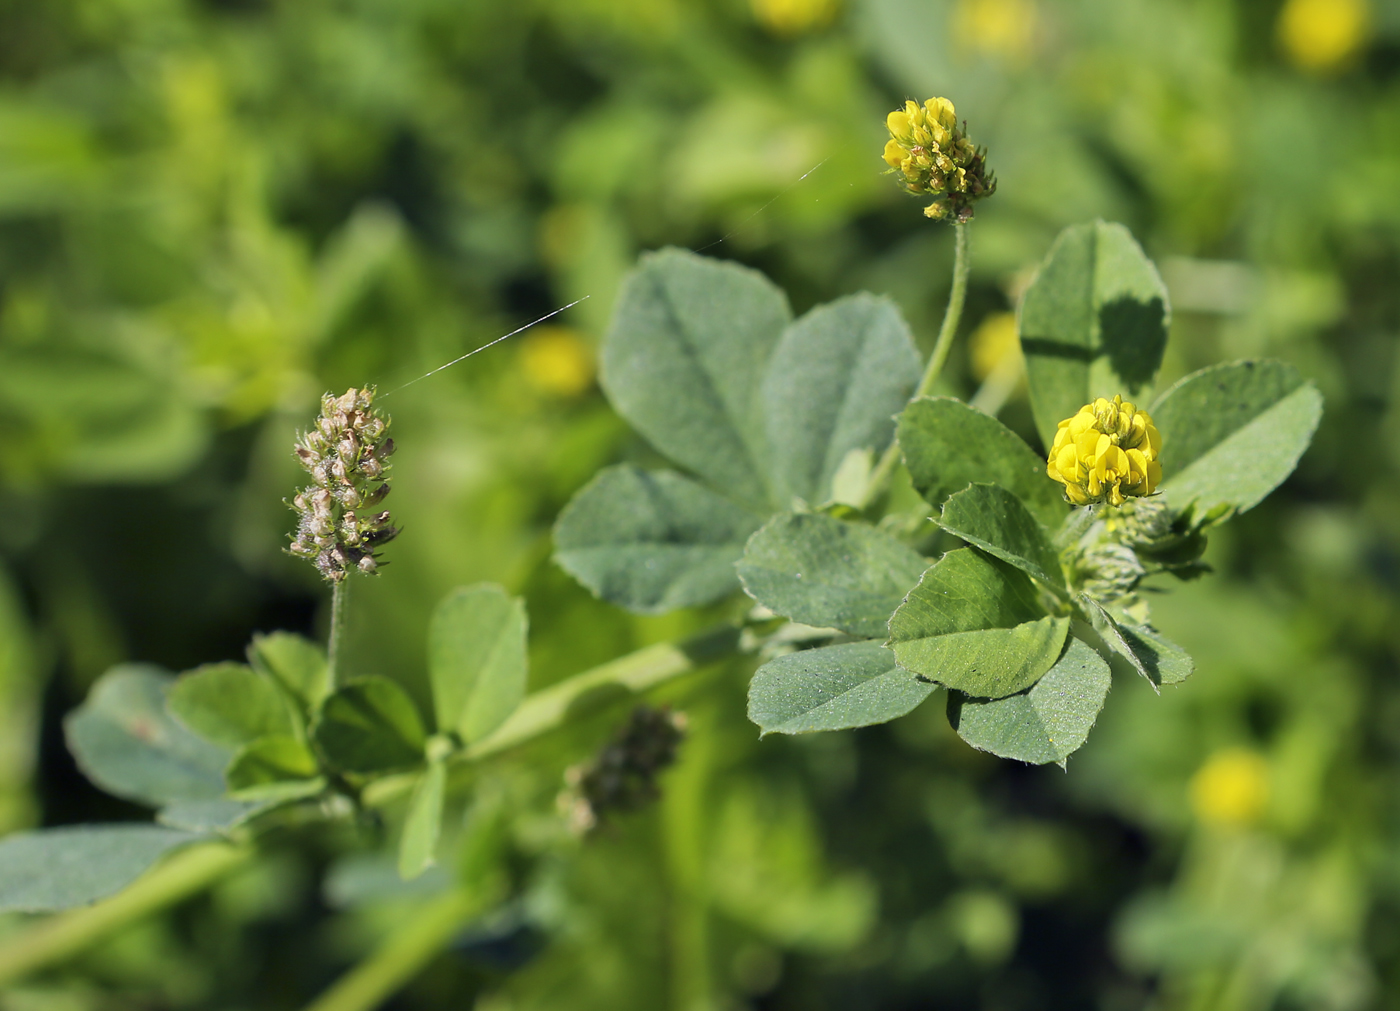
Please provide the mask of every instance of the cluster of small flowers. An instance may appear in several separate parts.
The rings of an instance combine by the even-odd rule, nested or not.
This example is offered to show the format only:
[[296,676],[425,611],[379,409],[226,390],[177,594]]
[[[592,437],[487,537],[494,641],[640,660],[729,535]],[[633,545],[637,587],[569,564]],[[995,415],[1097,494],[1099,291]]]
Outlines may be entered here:
[[959,126],[952,101],[937,96],[920,105],[908,100],[904,109],[889,113],[886,123],[892,138],[886,143],[883,155],[885,161],[897,175],[903,188],[911,194],[937,197],[924,211],[925,215],[936,220],[951,218],[962,224],[973,216],[972,203],[996,192],[996,179],[986,166],[985,151],[974,145]]
[[1111,401],[1101,397],[1080,409],[1073,417],[1060,422],[1047,462],[1047,476],[1065,486],[1065,497],[1072,505],[1083,505],[1105,501],[1114,506],[1122,506],[1126,497],[1152,495],[1160,481],[1162,472],[1158,457],[1163,441],[1150,416],[1116,395]]
[[659,773],[675,761],[677,747],[685,735],[686,717],[667,708],[637,706],[622,731],[589,764],[571,767],[566,773],[567,790],[559,796],[559,805],[574,832],[581,835],[592,832],[609,813],[634,810],[657,799],[661,795],[656,781]]
[[321,413],[313,429],[301,435],[295,450],[298,460],[311,476],[313,484],[298,491],[291,504],[300,519],[289,549],[290,554],[310,559],[325,579],[338,584],[351,569],[373,574],[379,564],[375,550],[392,539],[399,531],[389,524],[390,513],[373,509],[389,492],[387,459],[394,451],[393,439],[387,437],[388,421],[373,409],[374,387],[351,389],[338,398],[330,394],[323,395]]

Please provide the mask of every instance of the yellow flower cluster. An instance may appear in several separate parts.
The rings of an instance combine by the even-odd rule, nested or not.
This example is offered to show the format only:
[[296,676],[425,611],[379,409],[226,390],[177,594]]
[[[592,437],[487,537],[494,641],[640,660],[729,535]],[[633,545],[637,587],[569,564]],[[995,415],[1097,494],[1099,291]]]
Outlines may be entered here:
[[1115,506],[1122,505],[1127,496],[1145,496],[1153,493],[1161,479],[1160,453],[1161,437],[1150,416],[1116,395],[1111,401],[1101,397],[1080,409],[1073,417],[1060,422],[1047,463],[1047,475],[1065,486],[1066,499],[1075,506],[1106,501]]
[[920,105],[912,101],[887,116],[887,126],[891,135],[882,155],[906,191],[916,195],[930,195],[938,198],[925,209],[925,215],[936,220],[952,218],[962,223],[972,217],[972,202],[995,193],[995,177],[986,170],[984,151],[975,147],[958,124],[953,104],[947,98],[935,97]]

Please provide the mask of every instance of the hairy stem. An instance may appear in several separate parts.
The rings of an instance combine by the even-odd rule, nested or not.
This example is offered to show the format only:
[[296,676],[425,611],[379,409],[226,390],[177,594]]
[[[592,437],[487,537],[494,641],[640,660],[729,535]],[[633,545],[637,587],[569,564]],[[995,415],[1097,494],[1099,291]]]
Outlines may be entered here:
[[331,620],[327,651],[328,663],[328,678],[329,690],[333,692],[342,686],[342,679],[339,665],[349,593],[348,586],[350,576],[346,576],[333,584],[332,597]]
[[[944,316],[936,342],[920,382],[914,394],[914,399],[928,395],[935,384],[947,359],[959,325],[966,298],[970,268],[970,223],[954,224],[955,255],[951,288]],[[872,501],[884,491],[899,460],[898,444],[892,441],[871,476],[866,497],[867,502]]]
[[466,923],[499,899],[499,890],[483,889],[472,892],[457,887],[413,911],[410,922],[392,933],[382,945],[307,1007],[306,1011],[372,1011],[415,976],[447,946]]
[[43,918],[0,942],[0,988],[74,956],[116,930],[200,892],[248,861],[255,852],[253,847],[219,842],[196,845],[175,853],[123,891],[96,904]]

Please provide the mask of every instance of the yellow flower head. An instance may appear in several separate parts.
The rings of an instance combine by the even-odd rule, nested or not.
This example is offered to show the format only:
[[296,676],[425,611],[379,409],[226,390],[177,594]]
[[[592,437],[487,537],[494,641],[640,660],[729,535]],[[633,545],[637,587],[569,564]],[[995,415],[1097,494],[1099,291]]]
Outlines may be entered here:
[[1126,497],[1151,495],[1161,480],[1161,467],[1158,461],[1162,440],[1150,416],[1116,395],[1112,401],[1100,398],[1080,409],[1073,417],[1060,422],[1047,463],[1047,475],[1065,486],[1065,498],[1075,506],[1106,501],[1115,506],[1122,505]]
[[752,9],[758,20],[776,36],[793,36],[826,26],[833,20],[838,8],[838,0],[750,0]]
[[916,195],[929,195],[936,198],[925,210],[926,216],[936,219],[953,218],[962,223],[972,217],[972,202],[995,193],[996,181],[985,165],[985,152],[975,147],[958,124],[953,104],[946,98],[934,97],[920,105],[912,101],[886,116],[890,136],[882,156],[905,190]]
[[1316,73],[1326,73],[1344,67],[1366,43],[1369,32],[1370,14],[1366,0],[1287,0],[1280,14],[1277,27],[1279,38],[1286,53],[1293,63],[1304,70]]
[[1241,748],[1229,748],[1213,754],[1195,774],[1190,783],[1190,797],[1193,811],[1200,820],[1216,825],[1243,826],[1257,822],[1264,813],[1269,795],[1268,766],[1264,759],[1253,751]]

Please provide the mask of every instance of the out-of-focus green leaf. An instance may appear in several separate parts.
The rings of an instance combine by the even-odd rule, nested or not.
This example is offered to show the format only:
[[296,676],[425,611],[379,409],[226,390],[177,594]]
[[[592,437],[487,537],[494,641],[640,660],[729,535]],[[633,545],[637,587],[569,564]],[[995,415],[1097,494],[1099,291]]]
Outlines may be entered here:
[[0,911],[48,912],[86,905],[113,894],[140,876],[144,871],[171,850],[207,838],[206,834],[147,824],[114,824],[73,826],[16,834],[0,839]]
[[239,749],[227,767],[225,775],[229,793],[242,800],[258,800],[310,795],[320,791],[325,785],[314,756],[304,741],[292,735],[278,734],[260,738]]
[[1209,367],[1182,379],[1153,404],[1152,415],[1163,437],[1161,490],[1174,510],[1190,512],[1198,521],[1248,510],[1264,498],[1291,473],[1311,440],[1322,414],[1322,395],[1291,366],[1276,360],[1234,362]]
[[29,789],[39,725],[35,655],[33,637],[20,597],[5,570],[0,567],[0,834],[30,823],[33,803]]
[[252,801],[229,799],[212,799],[192,801],[177,801],[157,811],[157,820],[160,824],[187,831],[206,832],[227,832],[277,805],[275,800],[262,800]]
[[871,882],[860,874],[835,874],[826,867],[815,823],[799,793],[761,785],[763,781],[745,778],[735,781],[724,793],[710,840],[703,851],[709,853],[708,885],[717,906],[725,913],[780,944],[807,951],[828,953],[848,949],[868,933],[876,919],[876,895]]
[[975,484],[945,501],[938,523],[946,530],[1038,579],[1057,587],[1063,587],[1064,579],[1058,556],[1041,526],[1012,493],[997,485]]
[[895,416],[911,396],[920,376],[920,362],[907,325],[892,302],[861,293],[812,310],[787,328],[773,354],[762,388],[778,503],[787,503],[797,497],[815,506],[831,499],[833,478],[852,450],[882,451],[892,438]]
[[526,637],[528,624],[524,603],[493,583],[455,589],[439,603],[431,620],[428,636],[428,662],[438,731],[456,731],[466,743],[476,742],[500,725],[518,706],[525,693],[527,677]]
[[845,729],[882,723],[903,716],[920,704],[936,687],[928,681],[922,681],[896,664],[894,654],[876,642],[856,642],[790,653],[769,661],[756,672],[749,687],[748,716],[765,733],[793,734]]
[[231,663],[219,663],[205,666],[181,675],[167,690],[167,710],[180,722],[207,740],[230,749],[236,749],[249,742],[268,735],[291,734],[296,730],[287,705],[276,685],[268,678],[243,665]]
[[604,470],[578,494],[560,516],[555,529],[556,559],[564,569],[603,599],[640,613],[658,613],[712,601],[738,588],[733,563],[742,555],[746,540],[762,522],[759,517],[673,471],[645,471],[625,464]]
[[91,131],[88,125],[62,108],[21,102],[8,97],[0,103],[0,215],[29,214],[66,208],[89,195],[100,178],[103,166],[92,143]]
[[1045,528],[1054,531],[1062,522],[1068,509],[1059,486],[1046,476],[1046,463],[1019,436],[991,417],[954,398],[921,398],[909,404],[898,420],[897,438],[915,487],[928,502],[938,508],[951,495],[974,483],[996,484],[1015,495]]
[[777,613],[809,625],[838,628],[853,635],[872,638],[885,636],[890,615],[927,567],[926,560],[888,534],[863,524],[846,522],[827,515],[785,513],[775,517],[751,537],[737,570],[747,594]]
[[996,700],[975,699],[958,692],[949,693],[948,719],[960,736],[974,747],[1004,757],[1034,764],[1061,763],[1084,743],[1105,701],[1111,682],[1110,667],[1095,650],[1076,637],[1070,637],[1064,653],[1045,675],[1027,691]]
[[400,839],[398,858],[398,871],[403,880],[413,880],[435,863],[435,854],[440,834],[446,782],[446,768],[442,761],[432,761],[421,776],[412,796]]
[[79,482],[160,480],[173,476],[193,461],[205,446],[208,432],[197,409],[167,377],[103,353],[59,346],[0,350],[0,399],[22,434],[0,447],[0,467],[29,476],[31,471]]
[[157,807],[175,801],[219,798],[224,794],[223,768],[228,760],[228,752],[194,734],[172,719],[166,711],[166,692],[175,679],[164,671],[146,665],[128,664],[112,668],[95,683],[86,701],[64,719],[68,747],[88,778],[110,793]]
[[786,296],[760,273],[671,248],[645,257],[624,284],[602,352],[602,383],[617,411],[656,447],[738,501],[754,507],[767,507],[772,498],[768,482],[769,458],[758,391],[766,365],[790,317]]
[[320,646],[298,635],[281,631],[268,634],[255,635],[247,651],[249,661],[255,670],[273,678],[294,697],[306,713],[314,710],[324,697],[328,689],[328,667],[325,652]]
[[1028,688],[1048,670],[1059,656],[1069,628],[1069,618],[1044,617],[1030,580],[1019,570],[968,547],[950,552],[928,571],[889,621],[889,645],[901,667],[949,687],[978,697],[1000,698]]
[[1057,239],[1023,299],[1019,319],[1021,344],[1025,357],[1037,429],[1046,448],[1051,445],[1058,424],[1098,396],[1136,398],[1150,386],[1158,370],[1166,344],[1169,314],[1166,290],[1156,270],[1124,226],[1100,221],[1067,228]]
[[342,771],[366,774],[385,772],[412,766],[422,761],[426,732],[416,706],[401,686],[387,678],[377,676],[351,683],[331,694],[322,703],[312,733],[317,746],[328,761]]

